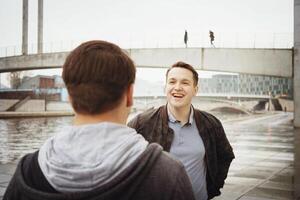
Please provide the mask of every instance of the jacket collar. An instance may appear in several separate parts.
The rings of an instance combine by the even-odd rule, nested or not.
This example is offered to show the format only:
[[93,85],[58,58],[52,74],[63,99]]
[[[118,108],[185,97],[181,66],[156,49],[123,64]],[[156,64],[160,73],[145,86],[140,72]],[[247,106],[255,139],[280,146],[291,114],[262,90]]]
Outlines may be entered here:
[[[177,120],[170,111],[167,105],[166,104],[167,112],[167,113],[169,120],[167,120],[173,123],[179,122],[181,122]],[[192,105],[191,105],[190,109],[189,118],[186,124],[192,124],[194,121],[194,109]]]
[[168,123],[169,119],[168,114],[167,107],[168,106],[164,105],[160,107],[159,110],[160,115],[160,119],[162,119],[162,131],[163,129],[162,133],[166,135],[168,135],[168,132],[172,132],[174,131],[170,128],[169,127]]
[[[192,106],[192,107],[194,111],[194,118],[197,128],[199,132],[199,133],[203,139],[207,139],[206,136],[204,129],[207,128],[211,128],[210,124],[206,123],[204,124],[205,121],[202,114],[200,110],[196,109]],[[169,118],[168,116],[167,105],[164,105],[159,108],[160,110],[160,116],[162,120],[163,126],[163,133],[167,133],[168,129],[169,129],[168,124]]]
[[160,116],[163,122],[164,126],[168,127],[168,122],[169,120],[167,108],[167,105],[164,105],[160,107]]

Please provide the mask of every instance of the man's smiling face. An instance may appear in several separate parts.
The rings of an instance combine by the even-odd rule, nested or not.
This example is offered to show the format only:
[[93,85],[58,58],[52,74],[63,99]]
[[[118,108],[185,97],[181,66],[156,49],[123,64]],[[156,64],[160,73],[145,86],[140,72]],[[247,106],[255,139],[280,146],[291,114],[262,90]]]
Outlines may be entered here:
[[198,88],[194,81],[193,77],[193,73],[189,70],[184,68],[178,67],[173,67],[169,72],[167,76],[165,91],[167,96],[167,100],[169,105],[174,108],[180,108],[188,106],[192,105],[191,104],[192,98],[196,95]]

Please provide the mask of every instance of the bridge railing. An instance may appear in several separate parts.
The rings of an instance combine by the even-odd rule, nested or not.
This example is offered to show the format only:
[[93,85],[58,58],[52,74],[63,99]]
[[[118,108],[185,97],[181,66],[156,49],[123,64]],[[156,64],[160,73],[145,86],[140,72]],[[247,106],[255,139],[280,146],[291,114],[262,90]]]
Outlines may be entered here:
[[[214,45],[217,48],[287,48],[293,48],[293,33],[243,33],[215,32],[214,34],[215,38]],[[165,34],[147,35],[144,36],[131,34],[128,39],[122,38],[101,38],[118,44],[122,48],[128,49],[133,48],[184,48],[183,35],[182,33],[163,33]],[[77,40],[46,42],[43,45],[43,52],[45,53],[62,52],[69,51],[84,41],[88,40],[86,37],[85,39]],[[212,47],[208,34],[203,32],[188,32],[188,48],[205,48]],[[10,46],[4,46],[0,47],[0,57],[4,57],[21,55],[21,45],[12,45]],[[37,43],[29,43],[28,48],[28,54],[37,54]],[[139,40],[134,38],[143,38]]]

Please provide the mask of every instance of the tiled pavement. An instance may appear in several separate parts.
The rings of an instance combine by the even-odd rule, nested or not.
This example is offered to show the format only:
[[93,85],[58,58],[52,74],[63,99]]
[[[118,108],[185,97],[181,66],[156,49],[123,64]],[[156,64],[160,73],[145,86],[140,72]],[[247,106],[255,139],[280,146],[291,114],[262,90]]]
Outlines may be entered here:
[[234,149],[236,157],[231,166],[226,183],[222,191],[222,195],[214,199],[219,200],[232,200],[236,199],[245,200],[289,200],[293,199],[294,187],[293,189],[294,163],[294,130],[291,121],[293,117],[291,113],[278,113],[276,115],[236,122],[226,123],[224,124],[227,135]]
[[[293,143],[294,139],[293,127],[291,121],[293,117],[291,113],[277,113],[279,114],[263,117],[259,117],[241,121],[229,122],[224,122],[224,127],[228,137],[234,149],[236,157],[231,166],[226,183],[222,191],[222,195],[213,199],[220,200],[233,200],[237,199],[244,200],[273,200],[277,199],[284,200],[289,200],[293,199],[294,153],[294,147]],[[0,167],[0,197],[1,199],[15,168],[15,164],[2,164]]]

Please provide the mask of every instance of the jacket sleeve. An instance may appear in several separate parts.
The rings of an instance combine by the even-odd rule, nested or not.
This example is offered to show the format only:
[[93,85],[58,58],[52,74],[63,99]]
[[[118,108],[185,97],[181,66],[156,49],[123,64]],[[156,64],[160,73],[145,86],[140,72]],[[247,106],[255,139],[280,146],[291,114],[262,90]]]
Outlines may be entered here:
[[220,125],[217,131],[216,136],[217,159],[218,165],[218,171],[217,176],[216,185],[218,188],[222,188],[224,184],[224,182],[227,177],[230,165],[232,161],[235,157],[233,151],[233,150],[227,138],[222,125],[220,122]]
[[184,168],[182,167],[176,179],[175,186],[173,191],[171,200],[195,200],[194,194],[193,192],[191,183],[189,178]]
[[134,129],[138,130],[139,128],[139,122],[138,124],[139,118],[138,120],[139,116],[138,114],[136,117],[135,117],[127,123],[127,127],[128,126]]

